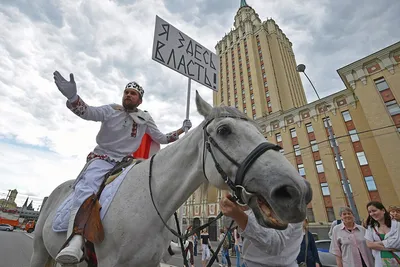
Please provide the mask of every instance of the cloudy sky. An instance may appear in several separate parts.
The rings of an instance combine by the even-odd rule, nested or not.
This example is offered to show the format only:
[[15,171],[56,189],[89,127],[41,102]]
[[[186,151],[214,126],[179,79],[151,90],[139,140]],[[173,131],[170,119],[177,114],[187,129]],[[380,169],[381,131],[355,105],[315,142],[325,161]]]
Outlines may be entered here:
[[[100,124],[79,119],[65,107],[65,100],[53,83],[52,72],[57,69],[66,76],[73,71],[78,87],[78,92],[88,104],[97,105],[120,102],[123,87],[128,81],[135,80],[143,86],[146,92],[142,108],[150,111],[162,132],[168,132],[181,126],[181,122],[185,115],[185,109],[187,78],[153,61],[151,55],[156,14],[212,51],[218,41],[233,27],[234,18],[241,0],[84,0],[78,1],[56,0],[2,0],[0,5],[0,199],[5,197],[8,190],[16,188],[20,193],[16,203],[22,205],[28,195],[34,200],[34,207],[38,208],[42,198],[50,194],[57,185],[66,180],[75,178],[84,164],[86,155],[95,145],[95,137]],[[248,4],[254,8],[262,20],[272,17],[292,42],[297,62],[306,64],[308,73],[323,97],[344,88],[335,70],[400,40],[399,24],[400,1],[382,0],[378,6],[374,0],[304,0],[248,0]],[[212,104],[212,91],[192,81],[192,90],[197,89],[208,102]],[[303,80],[309,102],[316,100],[308,83]],[[201,120],[192,104],[191,118],[194,125],[199,124]]]

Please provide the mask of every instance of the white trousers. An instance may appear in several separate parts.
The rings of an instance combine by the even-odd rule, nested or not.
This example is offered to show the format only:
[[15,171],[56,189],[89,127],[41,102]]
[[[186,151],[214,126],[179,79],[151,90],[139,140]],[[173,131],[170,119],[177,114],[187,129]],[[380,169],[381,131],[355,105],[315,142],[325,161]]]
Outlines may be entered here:
[[208,246],[208,244],[202,244],[202,261],[209,260],[211,256],[210,254],[210,250]]
[[72,201],[71,210],[75,209],[80,207],[85,200],[94,193],[95,194],[97,193],[104,178],[104,175],[114,167],[116,163],[111,163],[104,160],[98,159],[94,159],[80,175],[75,183],[74,188],[74,193]]

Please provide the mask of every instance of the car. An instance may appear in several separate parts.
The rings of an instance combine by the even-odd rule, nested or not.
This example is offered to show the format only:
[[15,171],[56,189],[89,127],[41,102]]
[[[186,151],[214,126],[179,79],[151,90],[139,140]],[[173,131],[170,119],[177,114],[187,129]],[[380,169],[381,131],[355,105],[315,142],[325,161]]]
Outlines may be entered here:
[[333,254],[329,253],[329,251],[331,240],[327,239],[328,240],[317,240],[315,241],[321,263],[323,267],[337,267],[336,261],[336,257]]
[[14,227],[8,224],[0,224],[0,231],[13,231],[14,229]]

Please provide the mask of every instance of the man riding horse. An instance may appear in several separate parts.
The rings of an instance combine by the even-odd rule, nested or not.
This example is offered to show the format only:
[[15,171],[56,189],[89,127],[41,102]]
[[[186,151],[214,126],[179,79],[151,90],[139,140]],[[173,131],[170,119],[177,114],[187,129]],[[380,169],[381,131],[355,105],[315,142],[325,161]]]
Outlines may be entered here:
[[184,133],[185,129],[190,129],[192,125],[190,120],[184,120],[182,127],[177,130],[167,134],[163,134],[158,128],[150,115],[147,111],[143,111],[137,108],[142,102],[144,91],[142,87],[136,82],[130,82],[125,87],[122,100],[122,106],[116,104],[112,104],[96,107],[87,105],[77,93],[77,89],[73,74],[70,74],[70,81],[67,81],[58,71],[54,71],[54,76],[55,84],[60,91],[67,99],[67,107],[74,113],[83,119],[88,120],[101,122],[101,127],[96,138],[97,145],[94,149],[87,157],[88,166],[86,166],[74,183],[74,191],[67,234],[69,243],[57,254],[56,261],[62,264],[75,264],[79,262],[83,256],[82,248],[84,244],[84,236],[74,233],[75,218],[82,204],[90,197],[94,194],[96,194],[104,180],[104,176],[117,164],[127,156],[138,150],[145,132],[155,141],[161,144],[165,144],[173,142],[178,139],[180,134]]

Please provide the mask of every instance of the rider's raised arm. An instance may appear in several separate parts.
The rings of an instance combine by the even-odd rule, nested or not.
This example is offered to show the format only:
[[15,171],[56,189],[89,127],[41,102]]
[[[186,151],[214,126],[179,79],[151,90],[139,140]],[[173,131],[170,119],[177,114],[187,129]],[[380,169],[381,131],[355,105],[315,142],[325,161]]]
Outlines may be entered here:
[[81,98],[81,97],[77,95],[76,101],[74,98],[72,101],[68,100],[66,104],[69,109],[75,114],[83,119],[93,121],[99,121],[103,122],[104,121],[111,115],[114,110],[110,105],[99,106],[97,107],[87,105]]
[[150,114],[146,112],[148,116],[147,120],[146,118],[147,124],[146,133],[150,135],[153,140],[161,144],[167,144],[175,141],[180,138],[177,132],[177,131],[172,132],[167,134],[162,133],[158,128]]
[[[296,246],[296,243],[294,239],[298,239],[302,240],[302,223],[289,224],[286,230],[278,230],[270,228],[265,228],[258,224],[253,212],[250,210],[246,212],[248,216],[248,221],[246,227],[242,233],[242,236],[249,239],[253,245],[262,251],[269,255],[274,256],[280,255],[283,249],[294,244]],[[295,247],[294,246],[293,252],[297,251],[298,247]],[[300,245],[301,241],[297,244]]]
[[97,121],[105,121],[112,113],[114,109],[110,105],[97,107],[93,107],[86,104],[77,93],[77,87],[74,76],[71,72],[70,77],[70,81],[66,80],[58,71],[54,71],[53,75],[55,83],[58,89],[67,99],[67,107],[74,113],[80,117],[86,120]]

